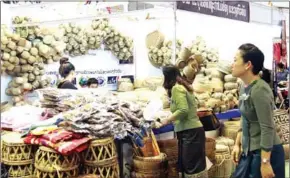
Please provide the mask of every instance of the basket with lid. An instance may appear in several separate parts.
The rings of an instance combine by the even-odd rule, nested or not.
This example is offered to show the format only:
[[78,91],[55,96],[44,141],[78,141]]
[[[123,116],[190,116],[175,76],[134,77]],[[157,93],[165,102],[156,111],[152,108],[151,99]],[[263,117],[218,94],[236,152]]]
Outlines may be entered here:
[[232,170],[232,159],[230,154],[229,147],[224,145],[221,145],[217,144],[216,147],[216,167],[214,170],[213,177],[216,178],[228,178],[231,176]]

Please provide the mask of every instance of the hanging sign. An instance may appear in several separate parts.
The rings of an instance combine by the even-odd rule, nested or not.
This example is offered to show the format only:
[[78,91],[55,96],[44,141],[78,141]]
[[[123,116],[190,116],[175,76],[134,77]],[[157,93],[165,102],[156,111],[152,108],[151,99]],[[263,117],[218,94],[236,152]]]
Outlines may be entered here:
[[250,21],[250,7],[249,2],[243,1],[177,1],[177,9],[200,13],[220,17],[241,21],[248,22]]

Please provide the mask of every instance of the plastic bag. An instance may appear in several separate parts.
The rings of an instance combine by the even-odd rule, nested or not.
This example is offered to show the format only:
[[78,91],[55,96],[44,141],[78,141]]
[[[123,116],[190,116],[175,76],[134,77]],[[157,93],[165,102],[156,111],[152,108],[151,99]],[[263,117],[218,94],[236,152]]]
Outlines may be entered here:
[[145,119],[145,121],[153,121],[155,120],[155,116],[158,112],[159,111],[163,109],[163,104],[161,99],[155,99],[151,100],[144,110],[143,115]]

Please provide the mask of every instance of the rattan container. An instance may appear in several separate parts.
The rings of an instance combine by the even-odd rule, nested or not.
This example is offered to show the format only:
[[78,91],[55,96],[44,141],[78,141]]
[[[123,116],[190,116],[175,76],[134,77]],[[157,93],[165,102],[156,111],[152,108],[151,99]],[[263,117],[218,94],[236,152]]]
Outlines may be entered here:
[[119,165],[117,159],[117,155],[115,143],[113,138],[103,138],[105,139],[100,139],[94,140],[90,143],[89,148],[83,153],[84,163],[84,169],[83,174],[92,174],[97,175],[101,178],[118,178],[119,176]]
[[285,144],[283,145],[285,156],[285,160],[288,160],[289,158],[289,153],[290,155],[289,150],[289,144]]
[[117,158],[116,147],[113,138],[107,138],[103,139],[93,140],[90,144],[87,150],[83,152],[84,160],[85,164],[87,164],[99,166],[103,165],[110,164],[116,160]]
[[224,145],[221,145],[217,144],[216,147],[216,161],[215,168],[213,172],[213,178],[228,178],[231,176],[232,172],[232,162],[233,162],[230,154],[229,147]]
[[35,170],[35,176],[38,178],[50,178],[54,176],[59,177],[57,178],[73,177],[77,177],[78,175],[78,171],[80,163],[80,159],[78,154],[77,153],[73,153],[69,155],[64,156],[51,149],[47,147],[41,146],[37,151],[35,157],[35,164],[34,162]]
[[224,123],[224,127],[222,129],[222,136],[230,138],[234,140],[236,139],[238,131],[240,128],[240,121],[225,121]]
[[17,163],[24,161],[25,162],[30,161],[34,158],[34,154],[32,145],[28,145],[23,142],[23,139],[22,139],[20,134],[12,132],[12,133],[5,134],[2,138],[1,156],[2,160],[3,163],[6,164],[10,165],[10,164],[14,165],[14,162],[18,162]]
[[100,166],[98,166],[91,164],[85,164],[83,174],[90,174],[97,175],[101,178],[118,178],[119,176],[119,166],[117,160],[115,160],[108,164]]
[[20,134],[18,133],[12,132],[6,134],[1,137],[1,162],[5,164],[8,173],[8,177],[12,178],[15,177],[19,177],[24,178],[33,176],[34,167],[33,166],[33,161],[34,153],[33,146],[31,145],[26,145],[23,141]]
[[[234,145],[235,141],[232,139],[224,137],[220,137],[216,140],[216,144],[223,145],[227,146],[229,149],[231,155]],[[232,162],[232,172],[234,172],[236,166],[233,160]]]
[[150,157],[144,157],[134,156],[133,161],[133,168],[135,173],[132,174],[133,177],[155,177],[159,175],[160,176],[168,176],[167,174],[168,170],[167,172],[168,163],[166,154],[162,153],[158,156]]
[[15,162],[6,164],[8,172],[9,178],[17,178],[15,177],[22,178],[31,178],[33,175],[34,168],[32,159],[27,161]]

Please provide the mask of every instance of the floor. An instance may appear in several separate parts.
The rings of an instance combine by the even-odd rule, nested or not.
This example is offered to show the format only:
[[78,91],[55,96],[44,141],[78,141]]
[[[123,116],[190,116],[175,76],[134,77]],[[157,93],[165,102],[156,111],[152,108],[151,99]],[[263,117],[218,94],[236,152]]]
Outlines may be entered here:
[[289,168],[290,164],[289,166],[289,160],[285,161],[285,169],[286,175],[285,176],[286,178],[290,178],[289,170],[290,172]]

